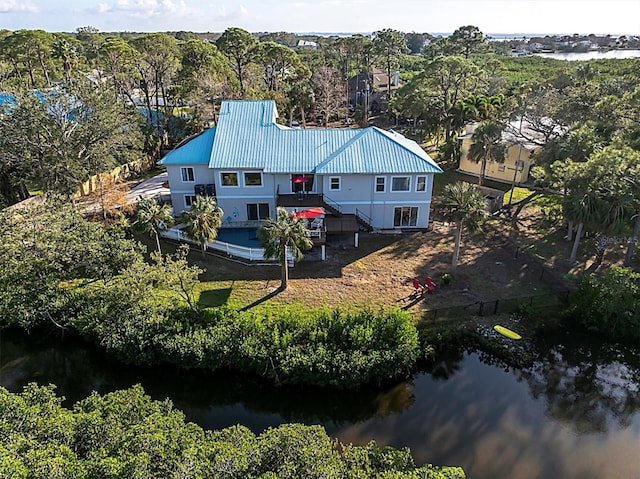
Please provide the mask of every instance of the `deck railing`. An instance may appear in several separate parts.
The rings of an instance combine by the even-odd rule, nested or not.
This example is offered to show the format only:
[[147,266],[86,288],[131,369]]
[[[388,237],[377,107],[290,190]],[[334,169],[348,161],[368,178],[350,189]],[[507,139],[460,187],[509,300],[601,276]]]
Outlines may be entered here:
[[338,215],[342,215],[342,208],[340,204],[326,195],[324,194],[323,193],[322,198],[323,202],[329,207],[337,211]]
[[[228,255],[245,259],[252,261],[264,261],[264,248],[250,248],[216,240],[212,242],[206,241],[206,248],[222,252]],[[185,232],[177,228],[173,228],[161,232],[162,237],[186,242],[200,246],[198,242],[189,238]]]

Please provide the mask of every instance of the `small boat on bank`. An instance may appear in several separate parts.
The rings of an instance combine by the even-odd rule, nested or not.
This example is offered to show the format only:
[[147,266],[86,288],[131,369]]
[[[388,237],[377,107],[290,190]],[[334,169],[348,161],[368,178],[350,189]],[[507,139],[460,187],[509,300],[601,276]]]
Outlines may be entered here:
[[508,338],[516,340],[519,340],[523,337],[517,333],[507,328],[500,325],[494,325],[494,330]]

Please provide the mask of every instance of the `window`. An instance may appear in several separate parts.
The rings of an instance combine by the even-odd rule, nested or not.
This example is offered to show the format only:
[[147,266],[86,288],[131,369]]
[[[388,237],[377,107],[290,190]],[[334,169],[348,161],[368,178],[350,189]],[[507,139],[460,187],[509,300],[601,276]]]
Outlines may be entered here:
[[238,173],[234,172],[224,172],[222,173],[221,174],[221,185],[224,186],[237,186],[239,185],[238,180]]
[[376,177],[376,182],[375,191],[378,192],[384,192],[385,190],[385,177]]
[[189,209],[196,200],[196,195],[185,195],[184,198],[185,206]]
[[416,191],[421,192],[422,192],[426,191],[426,176],[418,176],[417,178]]
[[406,206],[402,207],[398,207],[394,208],[394,227],[413,227],[417,225],[418,207],[411,207]]
[[331,177],[330,180],[330,190],[337,191],[341,190],[340,189],[340,177]]
[[393,177],[392,180],[392,186],[391,190],[394,191],[409,191],[410,189],[410,178],[408,177]]
[[181,167],[181,173],[182,181],[185,182],[193,182],[195,181],[194,172],[193,168],[191,167]]
[[264,220],[269,218],[269,203],[261,203],[259,204],[247,204],[247,216],[249,221]]
[[245,186],[262,186],[262,173],[258,172],[245,172],[244,175],[244,182]]

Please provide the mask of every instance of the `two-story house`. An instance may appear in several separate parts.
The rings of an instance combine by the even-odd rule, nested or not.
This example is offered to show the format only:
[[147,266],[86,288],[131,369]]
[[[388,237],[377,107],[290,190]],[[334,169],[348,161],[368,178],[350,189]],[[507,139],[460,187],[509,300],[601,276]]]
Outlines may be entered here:
[[176,213],[189,208],[197,195],[213,195],[224,212],[224,224],[230,226],[235,224],[250,225],[275,215],[276,206],[300,209],[315,206],[324,207],[327,212],[327,231],[357,231],[358,225],[374,229],[413,228],[428,228],[434,174],[443,171],[418,144],[395,132],[372,127],[364,129],[291,129],[276,123],[277,113],[274,101],[224,101],[221,106],[218,124],[167,154],[161,161],[167,168],[173,208]]
[[[529,173],[535,162],[535,153],[541,149],[545,139],[538,132],[530,128],[526,121],[521,122],[517,120],[508,124],[502,135],[502,140],[506,147],[505,158],[501,161],[487,160],[485,171],[485,178],[506,183],[519,184],[526,183],[530,178]],[[472,160],[469,153],[473,140],[473,135],[479,124],[474,122],[467,125],[464,134],[457,138],[461,143],[460,154],[459,171],[476,176],[480,176],[482,167],[481,162]]]

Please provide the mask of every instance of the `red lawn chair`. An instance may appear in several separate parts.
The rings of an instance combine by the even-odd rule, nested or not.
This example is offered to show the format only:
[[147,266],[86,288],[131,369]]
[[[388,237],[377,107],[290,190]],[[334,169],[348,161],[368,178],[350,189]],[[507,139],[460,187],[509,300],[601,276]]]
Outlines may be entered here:
[[435,282],[433,281],[431,277],[426,277],[425,280],[423,289],[427,291],[428,292],[433,292],[435,291],[437,286]]

